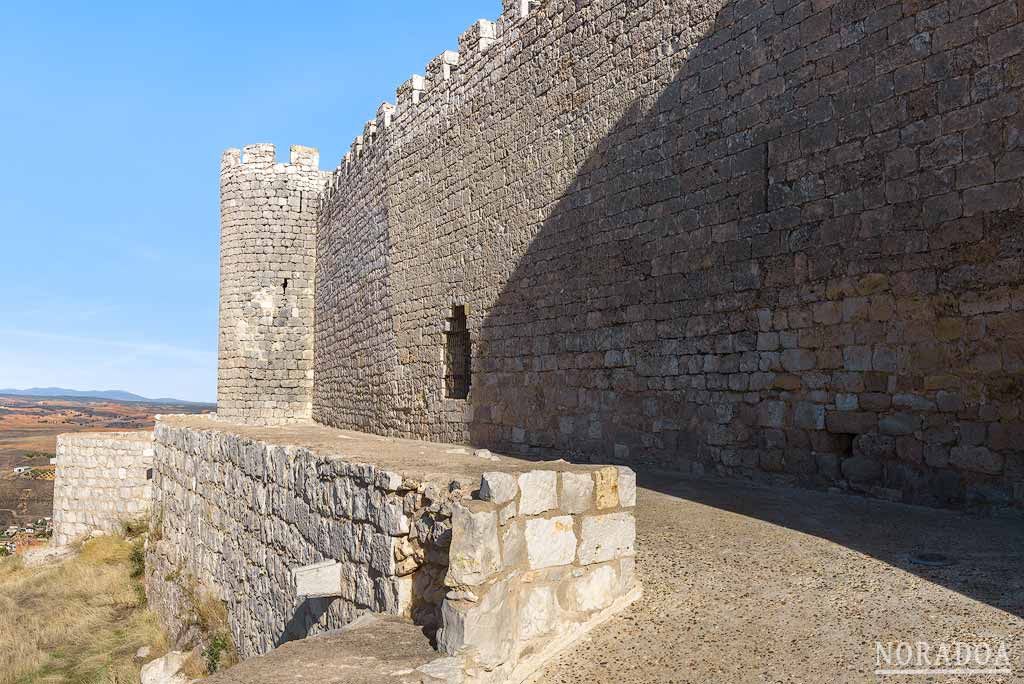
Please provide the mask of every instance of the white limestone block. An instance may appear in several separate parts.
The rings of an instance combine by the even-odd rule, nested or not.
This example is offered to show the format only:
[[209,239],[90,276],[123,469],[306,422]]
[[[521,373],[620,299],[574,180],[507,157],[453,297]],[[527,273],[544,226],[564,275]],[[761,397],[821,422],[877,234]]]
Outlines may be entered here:
[[519,511],[520,515],[534,515],[548,511],[557,507],[557,475],[556,471],[534,470],[520,475],[518,479],[520,494]]
[[292,573],[296,595],[300,597],[326,597],[337,596],[341,594],[342,574],[342,564],[336,561],[330,560],[293,569]]
[[631,468],[624,466],[617,466],[618,474],[618,479],[617,483],[618,489],[618,494],[620,506],[627,507],[631,507],[635,506],[636,500],[636,474]]
[[517,521],[512,524],[505,526],[501,532],[502,560],[502,569],[507,570],[525,567],[527,563],[526,542],[524,528],[522,521]]
[[607,514],[590,516],[583,518],[581,529],[581,537],[579,549],[579,562],[584,565],[606,561],[635,554],[635,519],[631,513],[619,512]]
[[586,572],[581,576],[574,579],[570,591],[571,601],[575,609],[588,612],[605,608],[613,602],[618,595],[618,584],[615,571],[611,565],[601,565]]
[[582,473],[564,472],[561,474],[562,480],[562,489],[560,501],[560,507],[562,511],[575,514],[589,512],[594,507],[594,481],[592,475],[588,472]]
[[560,516],[549,519],[533,519],[526,521],[526,540],[528,561],[530,569],[536,569],[571,564],[576,556],[576,536],[573,529],[573,519],[569,516]]
[[515,611],[514,596],[507,581],[496,583],[478,603],[457,602],[445,599],[442,605],[442,628],[438,632],[437,638],[439,650],[443,653],[453,656],[474,650],[477,661],[486,668],[493,667],[506,661],[513,652],[516,622],[513,618]]
[[497,504],[503,504],[513,500],[518,492],[518,484],[517,479],[513,474],[498,472],[486,472],[481,476],[480,489],[480,496],[481,500],[493,502]]
[[547,586],[526,587],[520,599],[520,604],[518,634],[519,638],[525,640],[542,636],[549,633],[554,629],[557,619],[557,602],[553,590]]
[[449,566],[445,583],[449,586],[465,585],[474,586],[484,582],[500,568],[500,553],[497,529],[497,513],[488,506],[471,503],[467,505],[459,503],[453,506],[452,523],[452,539],[449,551]]

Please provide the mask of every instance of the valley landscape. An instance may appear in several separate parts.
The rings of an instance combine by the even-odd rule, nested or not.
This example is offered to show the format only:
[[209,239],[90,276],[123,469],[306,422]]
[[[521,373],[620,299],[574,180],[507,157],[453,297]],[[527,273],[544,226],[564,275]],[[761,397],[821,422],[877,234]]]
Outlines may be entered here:
[[[157,414],[205,413],[214,410],[215,405],[173,401],[122,401],[103,398],[52,396],[28,396],[0,394],[0,529],[13,525],[26,525],[40,518],[52,515],[53,467],[49,464],[55,453],[57,435],[69,432],[131,431],[151,428]],[[23,466],[31,470],[15,473]]]

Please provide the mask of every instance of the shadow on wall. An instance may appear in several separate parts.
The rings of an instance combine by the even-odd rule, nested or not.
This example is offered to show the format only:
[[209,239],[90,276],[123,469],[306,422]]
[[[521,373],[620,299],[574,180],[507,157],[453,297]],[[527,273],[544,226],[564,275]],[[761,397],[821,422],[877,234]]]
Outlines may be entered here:
[[[1020,178],[975,189],[963,164],[1015,173],[1006,160],[1024,156],[1024,119],[1017,111],[1021,88],[1004,80],[954,96],[951,89],[984,80],[985,61],[960,59],[972,45],[943,49],[936,26],[923,39],[915,27],[925,20],[913,4],[866,2],[808,3],[739,1],[726,4],[658,97],[635,100],[576,170],[575,179],[546,217],[482,322],[474,355],[472,443],[535,457],[565,457],[822,487],[836,485],[882,498],[932,505],[1011,505],[1024,500],[1021,406],[1024,389],[1024,316],[1021,298]],[[550,136],[574,137],[571,124]],[[927,21],[958,21],[947,14]]]
[[[649,472],[647,486],[834,540],[1020,616],[1021,603],[970,572],[938,573],[907,562],[907,550],[890,539],[859,534],[835,516],[737,501],[692,487],[681,494],[673,478],[653,475],[659,469],[852,491],[897,501],[938,506],[1019,506],[1023,498],[1024,315],[1021,310],[1021,178],[1024,174],[1024,118],[1018,112],[1021,87],[1004,78],[980,89],[991,71],[985,36],[968,45],[942,44],[940,23],[963,20],[953,14],[924,16],[913,3],[860,2],[814,3],[822,12],[784,1],[728,3],[658,98],[634,101],[577,170],[575,180],[546,217],[481,324],[474,352],[472,443],[531,457],[625,463]],[[893,508],[921,519],[941,528],[944,513]],[[1009,534],[1014,522],[987,522]]]
[[326,598],[304,598],[296,608],[292,617],[285,626],[283,632],[275,642],[273,646],[277,647],[289,642],[305,638],[309,636],[311,628],[319,623],[328,612],[332,603],[336,599]]

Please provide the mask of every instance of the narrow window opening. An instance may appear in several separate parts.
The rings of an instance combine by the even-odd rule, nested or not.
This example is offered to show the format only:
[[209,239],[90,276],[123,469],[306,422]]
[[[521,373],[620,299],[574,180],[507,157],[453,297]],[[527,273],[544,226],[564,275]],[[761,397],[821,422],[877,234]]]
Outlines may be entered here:
[[289,284],[289,280],[290,279],[286,278],[283,281],[282,290],[285,295],[287,294],[287,289]]
[[451,317],[446,320],[445,361],[446,365],[445,380],[446,397],[456,399],[466,399],[469,393],[471,378],[471,363],[470,336],[467,322],[466,307],[462,305],[455,305],[452,309]]
[[154,477],[154,468],[148,468],[146,471],[146,479],[151,481]]

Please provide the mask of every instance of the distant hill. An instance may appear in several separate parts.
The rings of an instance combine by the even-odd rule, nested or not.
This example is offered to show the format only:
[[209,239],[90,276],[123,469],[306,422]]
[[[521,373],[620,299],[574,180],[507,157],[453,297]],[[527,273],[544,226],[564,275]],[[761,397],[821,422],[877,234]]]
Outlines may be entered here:
[[23,390],[13,389],[0,389],[0,395],[17,396],[52,397],[70,397],[103,399],[112,401],[178,404],[199,404],[204,402],[196,402],[171,398],[148,398],[128,392],[119,390],[91,390],[83,391],[57,387],[47,387],[43,388],[31,388]]

